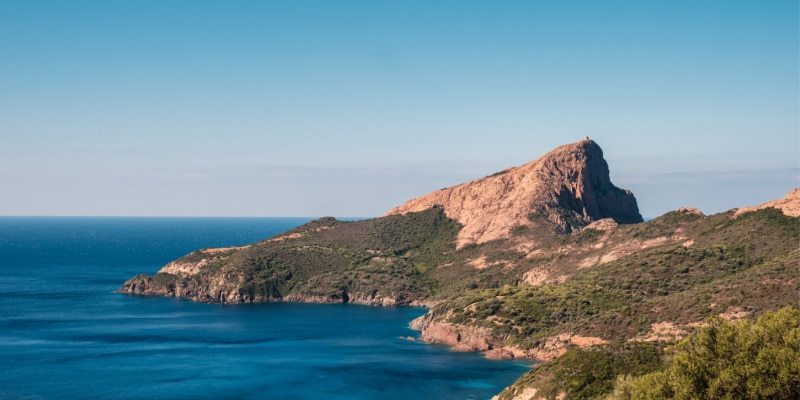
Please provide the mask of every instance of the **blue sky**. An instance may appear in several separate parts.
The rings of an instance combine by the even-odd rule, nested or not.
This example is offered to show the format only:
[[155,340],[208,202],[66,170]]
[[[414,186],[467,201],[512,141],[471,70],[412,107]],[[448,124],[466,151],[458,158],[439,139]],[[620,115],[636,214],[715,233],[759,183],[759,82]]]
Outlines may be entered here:
[[557,146],[590,136],[603,148],[616,185],[634,191],[643,215],[649,218],[688,204],[710,213],[778,198],[800,183],[800,49],[797,1],[367,1],[5,1],[0,9],[0,215],[377,216],[408,199],[535,159]]

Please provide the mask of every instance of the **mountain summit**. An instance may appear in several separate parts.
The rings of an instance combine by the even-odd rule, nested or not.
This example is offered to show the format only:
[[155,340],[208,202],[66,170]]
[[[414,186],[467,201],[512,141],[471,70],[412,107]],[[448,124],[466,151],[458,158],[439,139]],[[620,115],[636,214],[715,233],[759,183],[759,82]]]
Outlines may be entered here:
[[446,215],[464,225],[458,236],[457,247],[473,243],[478,244],[509,237],[513,229],[551,225],[559,232],[569,233],[600,219],[609,218],[621,224],[642,222],[635,197],[630,191],[618,188],[610,181],[608,165],[598,144],[587,137],[582,141],[558,147],[540,158],[524,165],[510,168],[486,177],[434,192],[411,200],[389,211],[386,215],[402,214],[421,211],[436,206],[443,207]]

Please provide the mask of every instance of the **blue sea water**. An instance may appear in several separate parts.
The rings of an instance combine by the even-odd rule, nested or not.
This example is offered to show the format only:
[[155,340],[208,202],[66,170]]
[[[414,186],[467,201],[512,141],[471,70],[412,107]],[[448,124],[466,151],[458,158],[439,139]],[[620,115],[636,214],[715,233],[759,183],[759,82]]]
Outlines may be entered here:
[[0,217],[0,399],[489,399],[529,368],[530,363],[487,360],[477,354],[453,352],[446,348],[403,339],[417,334],[407,328],[410,320],[426,312],[420,308],[382,308],[352,305],[318,305],[287,303],[236,305],[206,304],[171,298],[132,296],[115,293],[123,281],[141,272],[153,273],[169,261],[199,248],[247,244],[276,234],[308,221],[302,218],[90,218]]

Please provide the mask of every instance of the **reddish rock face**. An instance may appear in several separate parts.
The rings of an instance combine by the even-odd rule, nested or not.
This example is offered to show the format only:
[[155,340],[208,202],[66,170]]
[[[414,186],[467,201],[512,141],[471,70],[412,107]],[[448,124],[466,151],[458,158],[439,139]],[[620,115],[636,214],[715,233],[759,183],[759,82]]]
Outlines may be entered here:
[[541,158],[524,165],[507,169],[496,174],[432,193],[412,200],[389,211],[386,215],[420,211],[438,205],[443,207],[447,216],[465,225],[458,237],[458,247],[473,243],[482,243],[497,239],[508,238],[515,227],[547,224],[566,234],[603,218],[610,218],[621,224],[643,222],[635,198],[630,191],[618,188],[610,181],[608,164],[603,157],[602,149],[593,141],[587,138],[582,141],[558,147]]
[[785,216],[800,217],[800,188],[795,188],[782,198],[777,200],[770,201],[761,205],[752,207],[744,207],[735,211],[735,217],[745,213],[772,207],[781,210]]

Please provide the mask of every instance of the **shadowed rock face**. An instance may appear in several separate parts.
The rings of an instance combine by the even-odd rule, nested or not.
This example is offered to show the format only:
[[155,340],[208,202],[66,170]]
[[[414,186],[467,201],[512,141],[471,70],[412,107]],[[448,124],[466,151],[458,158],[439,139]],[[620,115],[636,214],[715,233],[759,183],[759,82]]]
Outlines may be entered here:
[[581,228],[599,219],[610,218],[621,224],[642,222],[635,197],[630,191],[618,188],[610,181],[608,164],[603,157],[602,149],[593,141],[588,139],[559,147],[542,157],[525,165],[511,168],[490,176],[438,191],[412,200],[389,211],[386,215],[420,211],[440,204],[448,216],[464,225],[458,237],[458,246],[507,238],[515,227],[524,226],[532,227],[547,224],[554,225],[556,230],[565,233]]
[[[557,194],[557,207],[576,213],[583,217],[578,227],[603,218],[611,218],[621,224],[642,222],[642,218],[639,212],[636,200],[630,191],[617,188],[610,180],[608,164],[603,157],[602,149],[593,141],[585,140],[574,144],[561,147],[546,155],[539,160],[544,160],[544,171],[563,180],[562,187],[545,186],[543,190],[554,190]],[[566,165],[566,171],[559,171],[559,164]]]

